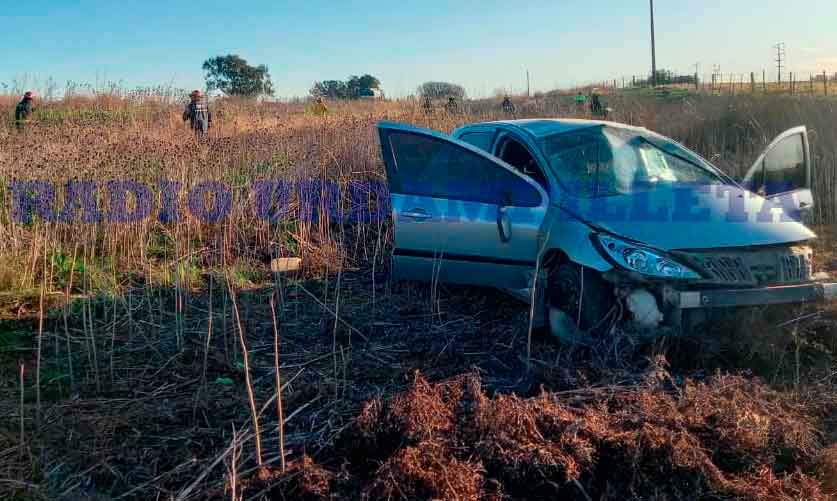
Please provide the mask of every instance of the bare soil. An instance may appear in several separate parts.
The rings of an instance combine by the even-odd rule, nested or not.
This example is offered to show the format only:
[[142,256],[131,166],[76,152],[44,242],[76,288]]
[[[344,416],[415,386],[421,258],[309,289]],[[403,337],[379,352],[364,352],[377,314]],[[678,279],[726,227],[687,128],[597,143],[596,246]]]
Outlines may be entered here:
[[[528,307],[497,291],[464,288],[430,288],[389,282],[386,272],[356,269],[334,278],[283,282],[278,304],[287,473],[280,473],[274,379],[273,324],[269,301],[273,289],[254,288],[237,295],[260,418],[264,468],[257,468],[242,359],[232,307],[220,286],[212,290],[212,332],[205,379],[202,368],[210,315],[208,291],[183,294],[180,312],[172,290],[139,290],[123,304],[102,297],[89,304],[93,327],[84,328],[81,314],[69,317],[70,359],[60,308],[45,323],[40,417],[33,391],[35,361],[30,347],[4,354],[0,408],[9,418],[0,423],[1,478],[26,478],[25,483],[0,483],[0,490],[23,499],[67,499],[230,498],[232,486],[247,499],[325,499],[329,498],[454,499],[625,498],[652,499],[763,498],[825,499],[828,484],[823,447],[835,441],[837,401],[832,353],[837,317],[828,311],[784,327],[756,311],[735,329],[721,327],[702,338],[677,338],[642,344],[626,333],[617,333],[584,350],[561,345],[542,332],[533,332],[529,359]],[[13,356],[25,364],[24,405],[21,401]],[[37,322],[15,323],[36,338]]]

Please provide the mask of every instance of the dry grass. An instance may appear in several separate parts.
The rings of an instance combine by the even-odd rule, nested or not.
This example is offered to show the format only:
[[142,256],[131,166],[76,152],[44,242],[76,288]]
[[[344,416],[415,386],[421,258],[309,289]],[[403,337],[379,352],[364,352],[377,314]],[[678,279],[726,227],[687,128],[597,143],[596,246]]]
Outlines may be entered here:
[[[341,286],[341,322],[334,336],[336,285],[322,280],[284,279],[277,313],[282,329],[282,374],[288,474],[280,474],[274,371],[272,286],[239,293],[238,302],[247,338],[252,385],[261,424],[265,470],[258,470],[246,382],[233,306],[220,285],[213,292],[213,335],[207,346],[208,296],[189,294],[179,315],[174,290],[137,291],[126,300],[131,318],[109,299],[88,303],[93,317],[70,316],[68,352],[60,315],[45,328],[43,421],[36,426],[32,345],[22,344],[20,352],[27,368],[22,407],[13,369],[1,363],[0,411],[11,418],[2,425],[0,478],[29,484],[0,487],[32,499],[123,495],[135,499],[179,494],[194,483],[186,499],[227,498],[233,480],[250,495],[271,491],[276,498],[372,497],[461,499],[565,495],[582,499],[575,480],[592,496],[648,498],[653,490],[661,499],[719,492],[757,500],[767,493],[808,499],[817,494],[815,460],[821,445],[835,440],[837,401],[833,366],[804,368],[802,386],[793,391],[791,378],[774,380],[779,392],[747,376],[706,376],[701,368],[716,365],[726,369],[758,367],[753,360],[728,361],[687,344],[680,347],[621,347],[617,338],[592,351],[569,351],[546,338],[534,338],[532,372],[526,377],[526,307],[509,301],[504,295],[469,289],[442,289],[435,304],[428,289],[390,285],[382,273],[373,282],[369,269],[345,272]],[[232,439],[239,454],[235,478],[223,473]],[[672,374],[661,361],[649,365],[646,359],[662,352],[672,355]],[[89,343],[97,343],[98,360],[90,359]],[[473,366],[482,376],[456,376]],[[18,441],[19,418],[24,420],[24,443]],[[204,354],[208,354],[206,383],[202,383]],[[111,341],[112,323],[116,322],[115,348]],[[745,334],[755,342],[763,333]],[[379,303],[369,303],[374,290]]]
[[837,445],[833,445],[821,453],[819,460],[818,473],[823,486],[823,490],[826,494],[837,495]]
[[[0,171],[4,201],[0,221],[0,315],[13,320],[0,322],[0,415],[10,417],[0,423],[0,497],[26,499],[229,497],[229,487],[315,499],[334,494],[398,498],[497,499],[537,492],[547,495],[664,498],[710,493],[753,498],[770,495],[804,498],[819,496],[812,459],[835,438],[833,332],[837,317],[825,315],[801,325],[802,357],[797,359],[786,329],[771,325],[717,336],[723,346],[697,350],[688,342],[643,347],[624,339],[606,340],[593,350],[571,351],[536,337],[530,365],[524,359],[527,309],[493,292],[443,287],[437,292],[389,282],[389,222],[353,224],[303,219],[299,200],[293,201],[285,224],[258,221],[249,204],[247,189],[255,179],[331,179],[343,184],[384,178],[374,126],[378,119],[399,120],[448,131],[465,122],[500,118],[498,102],[469,102],[464,114],[424,113],[415,102],[334,103],[327,118],[305,115],[303,105],[226,101],[214,104],[215,127],[207,141],[198,144],[181,123],[179,107],[163,99],[128,99],[114,95],[94,102],[80,97],[43,106],[43,120],[18,135],[7,121],[0,123]],[[831,125],[837,115],[832,100],[698,98],[681,104],[614,95],[607,96],[616,120],[645,125],[681,140],[728,170],[738,173],[775,133],[802,122],[811,126],[820,221],[837,222],[837,137]],[[218,180],[236,188],[229,218],[214,225],[188,216],[177,225],[148,220],[130,223],[13,223],[9,217],[8,184],[11,179],[48,179],[60,184],[73,177],[100,180],[129,178],[154,185],[160,178],[180,181],[185,189],[205,180]],[[284,477],[272,469],[280,464],[275,396],[274,316],[269,304],[274,292],[282,346],[281,370],[288,472]],[[515,102],[521,117],[585,115],[558,93]],[[267,267],[270,257],[301,255],[305,268],[299,276],[273,277]],[[778,388],[798,387],[784,394],[741,376],[704,377],[705,367],[752,370]],[[649,382],[643,372],[647,359],[662,352],[672,360],[672,376]],[[37,405],[34,339],[43,313],[41,404]],[[260,422],[266,469],[258,470],[251,422]],[[243,349],[247,349],[256,419],[247,393]],[[741,342],[768,339],[758,350],[742,351]],[[48,311],[38,312],[40,285]],[[474,366],[481,377],[457,375]],[[19,382],[19,361],[25,368],[23,387]]]
[[[736,376],[716,376],[701,382],[687,380],[681,384],[670,385],[670,377],[657,363],[642,384],[577,390],[570,395],[544,391],[531,398],[500,394],[490,398],[481,387],[479,377],[471,374],[431,385],[417,373],[412,389],[384,404],[378,399],[367,404],[354,426],[345,432],[345,441],[324,457],[328,464],[340,467],[340,475],[333,474],[322,497],[409,499],[561,498],[566,499],[630,498],[677,499],[734,498],[743,499],[828,499],[815,479],[818,450],[813,408],[800,399],[771,390],[762,383]],[[271,488],[274,498],[293,497],[298,484],[279,481]],[[819,471],[826,471],[831,452],[824,452]]]
[[[69,179],[88,179],[103,183],[112,179],[130,179],[150,185],[159,201],[159,180],[182,182],[179,199],[185,218],[179,226],[160,224],[152,217],[135,223],[65,224],[39,222],[29,227],[11,222],[11,203],[3,203],[0,228],[6,238],[0,241],[0,252],[32,262],[36,257],[32,243],[40,235],[48,235],[50,247],[67,255],[76,244],[97,259],[112,259],[120,272],[148,270],[148,247],[165,235],[173,259],[199,254],[202,267],[219,265],[223,254],[230,258],[258,259],[297,248],[307,263],[339,258],[334,227],[299,220],[299,204],[292,204],[288,217],[292,227],[268,224],[256,218],[248,191],[253,181],[264,179],[302,180],[331,179],[342,185],[368,180],[384,180],[374,123],[381,119],[399,120],[446,131],[464,123],[502,117],[495,102],[470,102],[463,114],[451,115],[439,110],[429,116],[414,102],[367,102],[331,105],[331,114],[323,119],[305,114],[303,104],[261,104],[225,100],[215,105],[216,126],[207,142],[199,145],[181,123],[179,107],[148,101],[138,103],[113,97],[92,103],[81,98],[42,106],[44,118],[20,136],[7,123],[0,124],[0,177],[3,181],[3,200],[10,201],[9,181],[35,178],[56,183],[60,200],[63,183]],[[613,119],[643,125],[677,138],[733,174],[740,175],[771,138],[788,127],[804,123],[811,128],[813,156],[817,164],[817,214],[821,222],[837,222],[837,171],[837,136],[831,124],[836,113],[834,100],[801,100],[790,98],[724,98],[698,97],[684,103],[670,103],[618,95],[607,97],[615,110]],[[234,199],[228,218],[221,224],[205,225],[187,212],[185,195],[194,185],[206,180],[220,181],[232,188]],[[557,93],[518,102],[521,117],[585,115]],[[37,273],[28,273],[25,286],[36,288]],[[109,202],[102,198],[99,207],[105,212]],[[96,112],[89,117],[78,114],[84,111]]]

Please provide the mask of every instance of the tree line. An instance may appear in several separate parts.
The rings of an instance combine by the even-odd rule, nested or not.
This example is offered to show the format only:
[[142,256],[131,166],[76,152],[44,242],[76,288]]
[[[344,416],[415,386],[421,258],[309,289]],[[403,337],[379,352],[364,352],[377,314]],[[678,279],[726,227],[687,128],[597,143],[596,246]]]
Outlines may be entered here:
[[344,81],[338,80],[328,80],[315,82],[309,92],[312,97],[325,97],[335,99],[357,99],[363,97],[371,97],[375,96],[375,91],[380,91],[381,83],[379,79],[369,74],[365,74],[361,76],[352,75]]
[[[233,54],[215,56],[208,59],[202,65],[205,75],[207,90],[219,90],[226,95],[249,98],[274,95],[274,89],[267,65],[252,66],[240,56]],[[344,80],[331,80],[315,81],[308,93],[313,97],[321,97],[333,99],[355,99],[374,96],[382,91],[381,82],[377,77],[367,73],[359,76],[353,74]],[[416,93],[423,98],[428,97],[432,99],[453,97],[460,100],[466,97],[465,89],[461,85],[438,81],[428,81],[418,87]]]

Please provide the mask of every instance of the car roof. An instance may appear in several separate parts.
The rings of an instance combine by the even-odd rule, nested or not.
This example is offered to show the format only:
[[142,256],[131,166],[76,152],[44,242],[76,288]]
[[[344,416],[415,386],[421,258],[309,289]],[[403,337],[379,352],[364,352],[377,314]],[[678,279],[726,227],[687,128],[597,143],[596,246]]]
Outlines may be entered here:
[[595,120],[571,119],[518,119],[516,120],[506,120],[469,124],[469,126],[484,125],[502,125],[517,128],[530,134],[536,138],[540,138],[551,135],[564,133],[604,126],[622,128],[640,131],[645,129],[640,127],[636,127],[614,122]]

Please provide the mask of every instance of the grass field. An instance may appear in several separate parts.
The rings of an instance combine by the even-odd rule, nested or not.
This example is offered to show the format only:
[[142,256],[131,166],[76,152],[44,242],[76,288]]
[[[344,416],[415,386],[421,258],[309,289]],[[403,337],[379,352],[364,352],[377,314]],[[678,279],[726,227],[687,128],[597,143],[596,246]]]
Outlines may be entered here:
[[[305,201],[292,200],[281,223],[262,221],[252,210],[250,185],[259,179],[332,180],[343,186],[384,179],[375,123],[385,118],[448,131],[463,123],[500,118],[499,102],[466,102],[461,114],[425,113],[416,101],[331,102],[328,117],[308,116],[302,103],[257,103],[229,100],[213,103],[214,124],[206,141],[197,142],[181,122],[181,107],[151,98],[131,100],[105,96],[97,100],[77,97],[41,105],[38,120],[19,134],[8,119],[0,124],[0,234],[0,410],[0,496],[4,499],[258,499],[389,498],[393,499],[652,498],[825,499],[834,490],[837,434],[837,309],[743,312],[737,322],[719,326],[699,339],[664,339],[649,345],[619,334],[591,348],[568,349],[539,333],[528,333],[528,308],[497,292],[453,287],[434,289],[389,280],[391,229],[388,221],[352,223],[304,218]],[[691,96],[677,102],[629,93],[606,95],[614,120],[643,125],[679,140],[734,175],[740,175],[776,134],[795,125],[808,124],[816,173],[817,269],[837,273],[837,128],[837,100],[772,96]],[[162,223],[153,217],[133,222],[15,222],[9,188],[11,181],[48,180],[60,187],[70,179],[139,181],[156,188],[161,180],[180,182],[179,199],[202,181],[217,180],[232,188],[231,210],[224,220],[209,224],[185,213],[178,223]],[[518,117],[586,116],[567,95],[552,93],[516,101]],[[283,256],[300,256],[303,269],[293,274],[272,274],[269,261]],[[0,109],[11,110],[15,99],[0,96]]]

